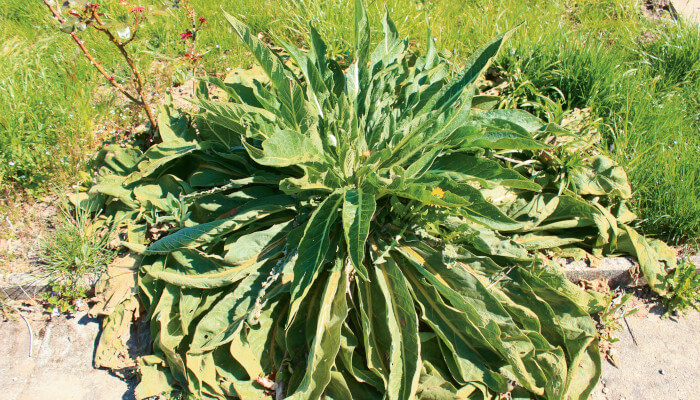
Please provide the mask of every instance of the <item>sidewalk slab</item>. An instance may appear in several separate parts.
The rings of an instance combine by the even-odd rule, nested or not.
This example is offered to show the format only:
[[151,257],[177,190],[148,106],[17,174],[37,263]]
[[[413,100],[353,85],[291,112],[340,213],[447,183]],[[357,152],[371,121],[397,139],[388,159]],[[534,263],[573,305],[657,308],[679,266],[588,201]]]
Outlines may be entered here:
[[591,395],[591,400],[646,400],[650,399],[691,400],[697,399],[700,392],[700,313],[693,310],[683,317],[662,319],[660,307],[656,306],[649,309],[642,309],[639,313],[626,317],[627,323],[620,321],[625,331],[616,333],[619,341],[613,344],[619,368],[614,367],[608,360],[602,360],[602,374],[600,383]]
[[89,318],[85,313],[78,313],[75,318],[57,317],[49,321],[28,319],[34,335],[32,358],[28,357],[30,345],[29,332],[24,322],[18,317],[16,321],[0,322],[0,394],[0,398],[8,400],[35,400],[40,399],[63,400],[133,400],[133,381],[126,382],[104,370],[99,370],[92,367],[95,342],[99,332],[99,320]]
[[689,22],[697,24],[700,24],[700,0],[674,0],[672,2],[673,6],[680,17]]

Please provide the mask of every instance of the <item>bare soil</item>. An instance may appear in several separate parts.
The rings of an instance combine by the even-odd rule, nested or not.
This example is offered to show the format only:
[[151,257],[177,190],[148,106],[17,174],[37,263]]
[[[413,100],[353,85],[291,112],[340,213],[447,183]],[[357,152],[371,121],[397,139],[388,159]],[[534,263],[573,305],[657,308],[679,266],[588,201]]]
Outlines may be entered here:
[[40,201],[0,199],[0,275],[10,273],[23,273],[36,271],[39,267],[38,257],[41,247],[42,241],[54,228],[52,221],[57,212],[55,196],[50,196]]

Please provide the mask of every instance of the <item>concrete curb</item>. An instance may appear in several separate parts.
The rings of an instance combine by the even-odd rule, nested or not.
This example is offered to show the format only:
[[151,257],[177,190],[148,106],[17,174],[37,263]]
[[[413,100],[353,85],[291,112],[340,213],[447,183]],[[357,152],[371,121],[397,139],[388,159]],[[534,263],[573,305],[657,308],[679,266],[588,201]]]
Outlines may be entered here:
[[[601,260],[600,266],[592,267],[588,266],[585,260],[564,262],[562,266],[567,277],[572,282],[577,283],[583,280],[590,281],[598,279],[607,279],[612,287],[619,286],[627,286],[636,282],[643,285],[647,283],[642,277],[636,278],[635,273],[638,265],[634,259],[629,257],[606,257]],[[695,265],[697,273],[700,273],[700,256],[692,256],[688,258]]]
[[[67,278],[56,277],[46,273],[11,273],[9,274],[0,274],[0,296],[7,296],[11,299],[16,300],[34,298],[38,297],[39,293],[48,290],[50,282],[53,280],[62,283],[68,282]],[[92,293],[95,285],[102,273],[95,272],[86,274],[81,277],[78,283],[79,285],[88,289],[88,293]]]

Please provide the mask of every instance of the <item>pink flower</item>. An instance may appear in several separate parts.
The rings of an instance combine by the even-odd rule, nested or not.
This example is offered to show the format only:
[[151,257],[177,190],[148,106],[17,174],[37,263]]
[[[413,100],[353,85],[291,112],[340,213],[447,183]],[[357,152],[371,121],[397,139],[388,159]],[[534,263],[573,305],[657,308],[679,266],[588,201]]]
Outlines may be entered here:
[[180,34],[181,38],[186,41],[187,40],[192,38],[193,36],[192,32],[190,30],[186,30],[186,31]]
[[145,7],[141,6],[137,6],[139,7],[133,7],[131,10],[132,13],[138,13],[140,14],[144,12],[145,11]]
[[207,22],[207,20],[203,17],[199,17],[198,19],[201,25],[202,24],[203,24]]

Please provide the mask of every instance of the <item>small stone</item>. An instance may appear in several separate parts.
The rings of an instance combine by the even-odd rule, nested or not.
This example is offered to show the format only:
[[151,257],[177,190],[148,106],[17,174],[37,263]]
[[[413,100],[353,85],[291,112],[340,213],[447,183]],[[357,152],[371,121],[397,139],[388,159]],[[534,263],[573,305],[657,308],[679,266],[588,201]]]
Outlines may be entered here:
[[660,369],[659,372],[659,374],[664,375],[665,373],[666,372],[662,369]]
[[605,386],[602,390],[603,395],[604,394],[607,394],[609,391],[610,390],[606,387]]

